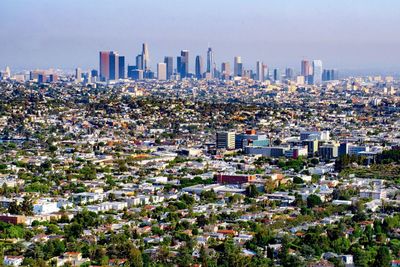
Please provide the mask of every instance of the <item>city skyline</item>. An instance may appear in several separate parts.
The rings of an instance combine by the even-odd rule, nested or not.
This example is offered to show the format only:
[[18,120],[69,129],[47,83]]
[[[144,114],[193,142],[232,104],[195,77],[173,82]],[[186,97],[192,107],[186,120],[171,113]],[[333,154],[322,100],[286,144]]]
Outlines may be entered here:
[[[142,42],[149,44],[151,60],[150,65],[152,69],[167,56],[176,56],[182,50],[189,50],[191,55],[189,72],[194,72],[194,59],[197,54],[206,59],[208,42],[213,49],[213,56],[217,66],[224,62],[232,62],[235,55],[240,55],[245,68],[254,68],[254,63],[260,60],[267,65],[283,69],[288,66],[299,70],[298,62],[303,59],[320,59],[328,64],[328,68],[339,68],[343,70],[362,70],[398,72],[400,59],[396,49],[400,41],[399,33],[400,13],[399,3],[387,0],[376,3],[372,1],[326,1],[322,3],[312,0],[304,1],[300,4],[289,0],[279,2],[269,1],[253,1],[250,5],[237,1],[219,1],[215,3],[207,0],[201,5],[195,5],[191,2],[171,1],[167,5],[161,1],[147,1],[143,3],[99,1],[59,1],[55,3],[45,0],[36,1],[34,5],[30,5],[28,0],[14,1],[5,0],[0,3],[0,22],[4,26],[0,30],[0,34],[7,37],[0,40],[0,66],[10,65],[12,69],[52,68],[73,69],[79,66],[83,69],[91,69],[97,66],[97,51],[117,51],[125,56],[126,64],[133,64]],[[46,17],[36,15],[40,11],[46,13]],[[378,7],[382,12],[374,13]],[[371,14],[375,15],[372,23]]]

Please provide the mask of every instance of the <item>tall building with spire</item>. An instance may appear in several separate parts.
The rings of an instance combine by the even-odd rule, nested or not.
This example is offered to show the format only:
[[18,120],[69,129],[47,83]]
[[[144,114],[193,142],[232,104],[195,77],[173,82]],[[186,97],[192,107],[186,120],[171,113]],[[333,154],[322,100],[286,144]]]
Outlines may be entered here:
[[214,70],[214,59],[213,52],[211,47],[208,47],[207,54],[207,73],[209,73],[211,78],[214,78],[215,75]]
[[150,59],[148,45],[145,43],[143,43],[142,48],[142,69],[145,70],[145,71],[150,69]]

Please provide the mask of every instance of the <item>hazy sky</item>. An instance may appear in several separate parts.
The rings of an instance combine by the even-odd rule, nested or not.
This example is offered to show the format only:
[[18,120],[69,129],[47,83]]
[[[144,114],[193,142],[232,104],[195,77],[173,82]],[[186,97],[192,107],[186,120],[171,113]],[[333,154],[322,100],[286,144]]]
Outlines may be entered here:
[[55,67],[72,69],[78,66],[85,68],[98,68],[98,50],[115,50],[126,56],[126,62],[134,63],[134,58],[140,51],[142,42],[148,42],[153,70],[156,63],[162,61],[165,55],[177,56],[181,49],[188,49],[190,53],[190,69],[194,69],[194,59],[197,54],[205,56],[208,43],[213,47],[218,68],[223,60],[233,62],[234,55],[240,55],[246,67],[255,68],[255,60],[262,60],[270,67],[280,67],[289,66],[299,69],[299,61],[303,58],[322,59],[326,67],[335,67],[343,69],[375,69],[400,71],[400,0],[395,0],[0,0],[0,69],[9,64],[13,69]]

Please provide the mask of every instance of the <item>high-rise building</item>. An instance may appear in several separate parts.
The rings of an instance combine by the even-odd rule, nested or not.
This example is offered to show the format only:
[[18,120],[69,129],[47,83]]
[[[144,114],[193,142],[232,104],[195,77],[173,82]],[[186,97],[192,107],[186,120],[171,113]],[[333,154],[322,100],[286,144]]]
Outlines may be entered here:
[[338,80],[338,73],[337,69],[324,69],[323,72],[322,77],[322,81],[325,81]]
[[167,56],[164,58],[164,62],[166,65],[166,78],[169,80],[173,74],[173,57]]
[[291,68],[286,68],[285,72],[285,76],[287,80],[292,80],[294,77],[294,70]]
[[207,51],[207,73],[210,73],[211,78],[214,78],[214,59],[213,52],[211,47],[209,47]]
[[243,69],[242,65],[241,58],[240,56],[235,56],[234,59],[234,74],[232,75],[237,76],[242,76]]
[[143,56],[140,54],[136,56],[136,68],[142,70],[143,70]]
[[264,65],[261,61],[257,61],[256,66],[256,80],[261,81],[259,82],[263,82],[264,80],[265,75],[264,70]]
[[157,66],[157,76],[158,80],[166,80],[167,78],[167,64],[165,63],[158,63]]
[[[120,68],[122,69],[121,72],[125,73],[124,61],[125,63],[124,57],[120,57],[117,53],[113,51],[104,51],[100,52],[100,80],[103,81],[116,80],[120,78]],[[120,64],[120,58],[122,62]]]
[[229,80],[230,78],[231,73],[230,64],[229,62],[223,62],[221,65],[221,78],[224,80]]
[[235,149],[235,132],[217,132],[216,135],[216,147],[219,149]]
[[177,56],[177,70],[176,72],[180,75],[182,71],[181,68],[182,70],[182,58],[181,56]]
[[181,51],[180,62],[180,74],[181,78],[185,78],[188,77],[189,71],[189,51],[187,50],[183,50]]
[[129,66],[128,64],[127,71],[127,76],[132,79],[135,80],[143,80],[144,76],[144,71],[140,69],[139,68],[138,70],[136,66]]
[[322,80],[323,69],[322,65],[322,61],[320,60],[313,60],[312,64],[313,68],[312,81],[313,84],[321,84]]
[[150,69],[150,58],[149,54],[148,45],[145,43],[143,43],[142,46],[142,69],[145,70],[145,71]]
[[75,71],[75,80],[78,84],[79,83],[82,81],[82,72],[81,68],[76,68]]
[[118,73],[119,79],[125,79],[126,75],[125,74],[125,57],[123,56],[119,56],[118,61]]
[[116,80],[118,79],[119,69],[118,71],[119,63],[119,55],[116,53],[111,51],[109,55],[109,80]]
[[100,74],[100,79],[101,81],[105,81],[109,80],[110,70],[110,61],[109,63],[110,55],[110,51],[101,51],[100,54],[100,64],[99,68]]
[[312,70],[312,66],[310,62],[311,61],[306,60],[302,60],[301,63],[301,75],[305,77],[307,77],[311,75],[312,75],[313,71]]
[[204,64],[202,56],[198,55],[196,56],[195,69],[195,74],[197,79],[201,79],[203,78],[204,68]]
[[94,69],[92,70],[91,71],[91,76],[94,77],[98,77],[98,71]]
[[274,68],[273,77],[275,82],[280,81],[281,79],[281,74],[279,69],[277,67],[275,70]]

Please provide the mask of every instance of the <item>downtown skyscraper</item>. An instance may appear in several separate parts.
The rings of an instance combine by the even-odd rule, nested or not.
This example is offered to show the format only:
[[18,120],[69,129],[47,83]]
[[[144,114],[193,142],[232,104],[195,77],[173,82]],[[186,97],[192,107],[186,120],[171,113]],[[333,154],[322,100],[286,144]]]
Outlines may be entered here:
[[204,64],[202,56],[198,55],[197,57],[196,55],[195,68],[195,74],[197,79],[201,79],[203,77],[204,69]]
[[116,52],[112,51],[101,51],[99,54],[99,60],[100,80],[103,81],[116,80],[125,78],[125,58],[122,56],[118,56],[120,55]]
[[177,65],[178,71],[182,79],[188,77],[189,71],[189,51],[187,50],[182,50],[181,53],[181,57],[180,55],[177,59]]
[[323,70],[322,61],[320,60],[313,60],[312,64],[313,68],[312,83],[313,84],[321,84],[322,82],[322,78]]
[[234,74],[232,75],[237,76],[239,77],[242,76],[243,70],[243,66],[241,61],[241,57],[239,56],[235,56],[234,59]]
[[146,43],[143,43],[142,46],[142,55],[142,69],[146,71],[150,69],[150,58],[148,46]]
[[309,60],[302,60],[301,63],[301,75],[305,77],[307,80],[308,76],[312,75],[313,71],[312,70],[312,66]]
[[257,61],[256,66],[256,79],[261,82],[263,82],[265,77],[265,75],[264,70],[265,70],[263,62],[259,61]]
[[214,57],[213,52],[211,47],[208,47],[207,54],[207,73],[209,73],[210,77],[213,78],[215,77],[214,68]]
[[173,57],[169,56],[165,56],[167,57],[164,57],[164,62],[166,65],[166,75],[168,80],[170,79],[173,74],[174,69],[173,68]]

